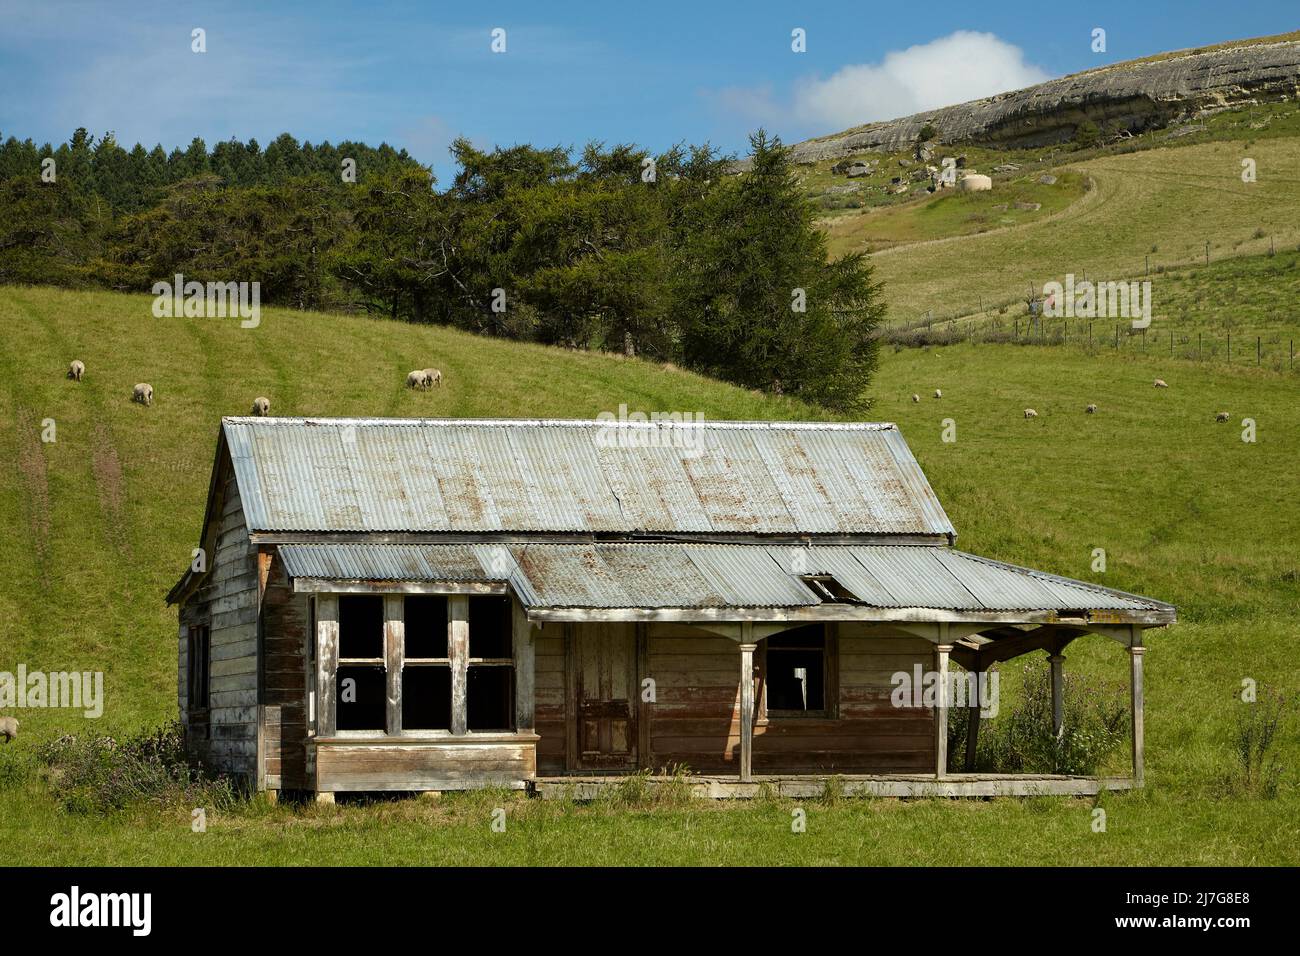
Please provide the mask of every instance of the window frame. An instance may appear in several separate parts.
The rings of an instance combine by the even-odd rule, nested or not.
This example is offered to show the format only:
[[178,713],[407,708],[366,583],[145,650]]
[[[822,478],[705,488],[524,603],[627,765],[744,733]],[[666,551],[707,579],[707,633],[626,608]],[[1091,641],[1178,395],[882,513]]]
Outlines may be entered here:
[[772,634],[760,642],[755,663],[760,683],[756,720],[756,726],[767,726],[774,720],[834,720],[839,718],[839,642],[838,625],[833,622],[822,622],[818,624],[822,631],[823,708],[800,710],[771,708],[768,703],[769,649],[775,641],[778,650],[782,650],[779,645],[782,636],[803,629],[809,625],[800,625]]
[[[518,684],[514,624],[509,625],[509,657],[471,657],[472,641],[468,610],[470,600],[475,597],[492,597],[505,600],[510,611],[505,620],[513,623],[514,597],[506,588],[479,589],[453,584],[390,589],[348,588],[344,590],[318,589],[335,599],[333,674],[330,691],[336,695],[332,703],[334,726],[327,736],[331,739],[354,740],[417,740],[462,739],[476,735],[493,736],[518,733],[518,715],[516,703]],[[338,729],[337,681],[339,670],[346,666],[377,666],[383,669],[388,695],[383,729]],[[450,670],[452,691],[450,729],[407,729],[402,724],[403,687],[402,676],[407,667],[446,667]],[[384,599],[384,656],[380,658],[340,658],[337,652],[342,641],[340,604],[343,599],[357,596],[377,596]],[[413,596],[441,596],[447,598],[447,658],[405,658],[405,599]],[[473,731],[468,724],[469,703],[468,680],[471,667],[510,668],[508,727]],[[457,693],[458,673],[464,689],[458,709]],[[391,614],[391,599],[396,599],[401,614]],[[457,733],[458,716],[465,732]],[[464,639],[458,642],[457,633],[463,628]],[[317,720],[322,710],[318,703],[315,709]],[[313,618],[318,614],[313,599]]]
[[[211,707],[211,625],[206,623],[187,626],[187,683],[186,688],[187,710],[190,714],[201,715],[207,714]],[[198,693],[201,685],[202,694]],[[201,703],[196,702],[201,697]],[[196,665],[201,663],[201,668]]]

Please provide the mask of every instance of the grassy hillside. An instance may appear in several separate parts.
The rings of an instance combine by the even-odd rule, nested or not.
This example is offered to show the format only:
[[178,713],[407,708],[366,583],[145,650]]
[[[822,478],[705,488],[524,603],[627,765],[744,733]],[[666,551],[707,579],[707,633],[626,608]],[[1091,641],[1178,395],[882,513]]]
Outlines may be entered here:
[[[1152,270],[1204,263],[1208,240],[1210,259],[1266,253],[1270,247],[1295,249],[1300,239],[1300,183],[1294,171],[1300,167],[1300,138],[1259,141],[1252,146],[1224,142],[1094,159],[1069,168],[1093,179],[1094,188],[1059,216],[1001,230],[888,249],[873,257],[878,277],[884,281],[893,321],[907,321],[932,310],[937,317],[976,312],[979,304],[1021,302],[1030,286],[1040,291],[1045,282],[1071,274],[1118,280],[1144,274],[1148,255]],[[1240,175],[1242,157],[1256,159],[1259,181],[1244,184]]]
[[[14,862],[735,863],[761,858],[791,863],[1297,863],[1299,840],[1295,720],[1284,730],[1285,785],[1278,800],[1244,796],[1222,782],[1232,768],[1242,678],[1297,700],[1300,681],[1289,652],[1300,594],[1300,506],[1294,493],[1300,422],[1292,378],[1265,369],[1172,363],[1158,355],[1126,354],[1104,363],[1072,349],[963,345],[945,349],[886,352],[875,387],[872,418],[898,421],[950,513],[965,549],[1160,597],[1178,604],[1181,623],[1149,640],[1147,702],[1148,791],[1106,798],[1108,833],[1094,834],[1087,800],[869,802],[816,804],[807,835],[790,835],[788,800],[744,806],[544,806],[497,793],[365,807],[244,809],[210,816],[207,834],[192,835],[186,814],[141,810],[104,819],[62,815],[38,789],[0,790],[0,838]],[[175,709],[175,619],[161,597],[186,563],[197,534],[219,415],[245,412],[254,395],[267,394],[279,414],[589,416],[623,403],[645,410],[698,410],[713,418],[817,418],[812,410],[644,363],[526,346],[380,321],[267,311],[261,329],[241,330],[233,320],[153,319],[146,298],[3,287],[0,292],[0,519],[0,668],[104,669],[109,705],[98,726],[66,712],[23,712],[24,736],[0,758],[66,730],[126,730],[169,717]],[[1123,681],[1126,657],[1117,646],[1094,636],[1070,646],[1067,670]],[[440,366],[446,387],[415,395],[400,387],[407,368]],[[149,410],[128,402],[133,382],[151,381],[157,397]],[[487,816],[496,805],[509,807],[509,833],[492,834]],[[61,377],[73,356],[87,361],[87,378],[78,386]],[[1259,423],[1256,443],[1240,441],[1243,417]],[[1107,549],[1108,571],[1091,572],[1092,549]],[[41,421],[57,424],[57,443],[40,442]],[[946,418],[957,422],[957,442],[940,440]],[[1231,411],[1231,424],[1213,422],[1219,409]]]
[[[265,309],[259,329],[241,329],[236,319],[154,319],[148,297],[3,287],[0,291],[0,462],[0,525],[15,532],[0,536],[0,649],[0,667],[19,659],[32,668],[105,670],[109,706],[102,723],[116,728],[172,716],[175,708],[175,612],[164,607],[162,597],[186,567],[198,538],[219,421],[226,414],[247,414],[254,396],[267,395],[278,415],[403,416],[593,417],[603,410],[701,411],[711,418],[795,418],[819,414],[789,401],[765,398],[689,374],[644,363],[486,339],[444,329],[351,318]],[[430,366],[443,370],[444,387],[419,394],[402,387],[408,369]],[[59,721],[57,712],[34,712],[22,718],[36,736]],[[135,382],[152,383],[155,403],[148,409],[129,402]],[[80,385],[63,378],[71,359],[82,358],[88,369]],[[54,421],[56,442],[42,443],[42,421]]]

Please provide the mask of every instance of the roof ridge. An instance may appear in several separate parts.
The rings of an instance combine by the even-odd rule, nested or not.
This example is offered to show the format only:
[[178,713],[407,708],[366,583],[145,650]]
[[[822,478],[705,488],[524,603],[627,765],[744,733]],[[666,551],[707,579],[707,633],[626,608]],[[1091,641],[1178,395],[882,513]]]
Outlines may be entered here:
[[[899,427],[893,422],[825,422],[794,420],[722,420],[676,421],[665,419],[643,421],[588,419],[494,418],[415,418],[310,416],[292,417],[223,416],[222,424],[268,426],[301,425],[446,426],[545,427],[680,427],[722,429],[811,430],[842,431],[880,431],[895,430]],[[679,413],[649,413],[653,414],[683,414]]]

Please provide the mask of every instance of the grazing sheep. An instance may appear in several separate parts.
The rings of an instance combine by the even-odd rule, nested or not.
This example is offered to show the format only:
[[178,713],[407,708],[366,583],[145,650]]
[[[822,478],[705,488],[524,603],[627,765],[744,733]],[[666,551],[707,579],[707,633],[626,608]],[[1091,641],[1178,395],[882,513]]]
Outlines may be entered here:
[[132,400],[146,406],[151,406],[153,398],[153,389],[151,385],[147,383],[139,383],[134,386]]
[[1230,417],[1229,413],[1226,411],[1222,411],[1216,414],[1216,422],[1225,422],[1229,421]]
[[0,736],[3,737],[6,744],[18,736],[19,723],[17,719],[12,717],[0,717]]
[[73,360],[70,364],[67,374],[67,378],[80,382],[84,373],[85,369],[84,363],[80,360]]
[[1094,403],[1087,405],[1085,410],[1087,414],[1096,414],[1098,406]]
[[268,398],[259,396],[254,401],[252,405],[252,415],[263,417],[269,415],[270,407],[270,402]]
[[1026,408],[1024,411],[1024,419],[1038,418],[1038,414],[1035,409],[1030,408]]
[[942,393],[940,389],[936,389],[934,393],[934,399],[942,399]]
[[425,387],[440,387],[442,379],[442,373],[437,368],[427,368],[422,370],[425,377]]
[[919,394],[913,393],[910,399],[915,403],[919,403],[920,399]]
[[1160,379],[1156,379],[1154,382],[1154,387],[1159,388],[1168,388],[1167,384],[1164,380]]
[[409,372],[406,381],[407,388],[423,388],[427,387],[427,379],[425,370],[414,370]]

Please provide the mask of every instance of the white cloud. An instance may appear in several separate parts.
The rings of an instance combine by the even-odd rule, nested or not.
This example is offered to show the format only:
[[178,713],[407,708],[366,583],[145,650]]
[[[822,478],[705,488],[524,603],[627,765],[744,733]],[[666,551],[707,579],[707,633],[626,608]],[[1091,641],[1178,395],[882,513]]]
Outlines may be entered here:
[[778,102],[767,89],[730,88],[717,94],[718,101],[732,110],[781,127],[835,131],[869,122],[886,120],[1030,86],[1050,78],[1050,74],[1026,61],[1024,51],[990,33],[959,31],[930,42],[887,53],[879,63],[844,66],[828,78],[811,77],[797,82],[788,103]]

